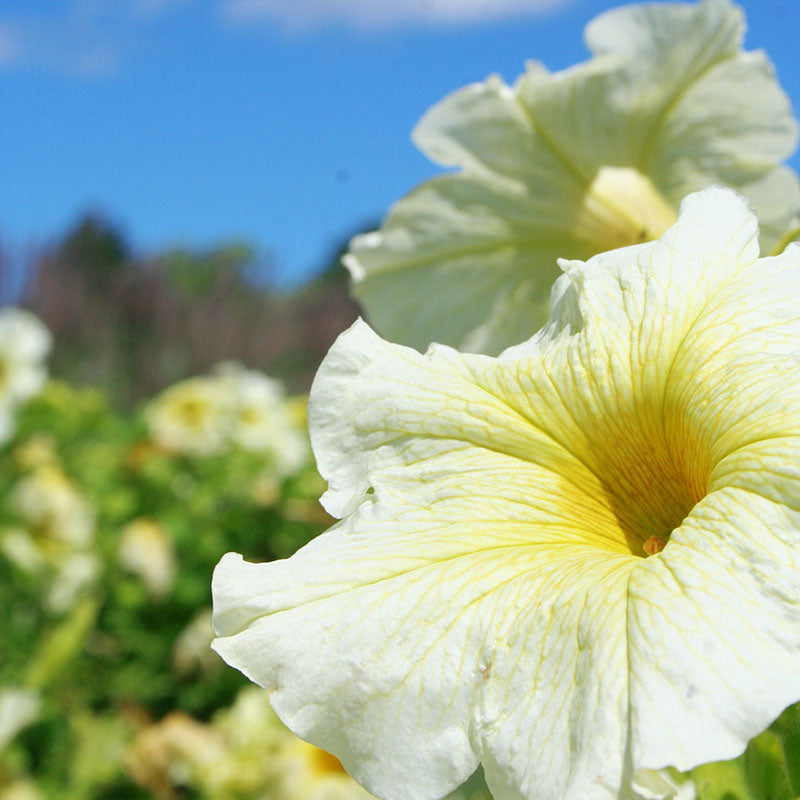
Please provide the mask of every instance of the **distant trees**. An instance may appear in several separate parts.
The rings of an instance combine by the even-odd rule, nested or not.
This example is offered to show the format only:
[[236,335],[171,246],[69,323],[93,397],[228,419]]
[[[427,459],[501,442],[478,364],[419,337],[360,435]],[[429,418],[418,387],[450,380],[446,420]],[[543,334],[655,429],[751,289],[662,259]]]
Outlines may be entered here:
[[285,380],[292,391],[307,391],[319,362],[336,336],[358,316],[357,306],[349,299],[346,276],[336,253],[323,277],[294,292],[286,293],[256,286],[248,276],[254,265],[254,250],[241,242],[201,252],[178,250],[148,259],[135,255],[121,233],[101,217],[87,215],[61,241],[44,252],[32,267],[23,302],[43,319],[55,336],[52,372],[76,382],[105,386],[120,404],[131,405],[177,379],[206,371],[221,360],[236,360]]

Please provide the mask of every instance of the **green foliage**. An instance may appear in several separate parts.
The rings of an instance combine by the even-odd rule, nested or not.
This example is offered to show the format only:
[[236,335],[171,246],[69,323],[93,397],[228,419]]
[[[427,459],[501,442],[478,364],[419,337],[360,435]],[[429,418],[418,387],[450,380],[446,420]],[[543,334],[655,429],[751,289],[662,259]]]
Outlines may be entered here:
[[692,775],[697,791],[698,800],[797,800],[800,796],[800,705],[788,708],[769,729],[751,741],[744,753],[738,759],[701,766],[692,771]]
[[115,414],[102,393],[52,381],[41,395],[19,411],[15,438],[0,448],[0,605],[0,691],[10,686],[38,691],[42,702],[38,718],[0,751],[0,790],[32,779],[41,797],[91,798],[98,797],[133,798],[154,796],[133,782],[125,766],[125,755],[141,731],[171,713],[181,712],[201,724],[232,703],[247,681],[210,651],[210,586],[212,570],[223,553],[234,549],[254,561],[286,556],[321,531],[330,522],[316,502],[323,486],[310,462],[286,478],[273,474],[263,454],[234,447],[213,456],[195,457],[169,452],[150,439],[142,416]]

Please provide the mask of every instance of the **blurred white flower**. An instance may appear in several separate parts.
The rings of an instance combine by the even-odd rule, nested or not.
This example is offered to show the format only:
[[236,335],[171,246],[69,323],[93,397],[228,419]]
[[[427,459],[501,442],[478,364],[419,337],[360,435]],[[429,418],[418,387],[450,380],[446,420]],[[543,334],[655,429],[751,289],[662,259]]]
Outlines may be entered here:
[[217,366],[215,374],[230,387],[235,399],[231,429],[231,440],[244,449],[268,453],[272,464],[280,475],[290,474],[302,466],[309,454],[306,436],[295,423],[281,382],[256,371],[248,370],[236,363],[226,362]]
[[213,377],[198,376],[181,381],[169,387],[149,403],[145,410],[145,416],[151,436],[158,444],[170,451],[192,455],[211,455],[224,451],[228,444],[235,398],[228,384]]
[[39,572],[46,567],[47,562],[42,551],[30,533],[23,528],[10,528],[3,531],[0,540],[0,550],[9,561],[24,571],[31,573]]
[[127,771],[134,780],[160,796],[168,796],[172,787],[182,786],[194,788],[204,797],[251,797],[266,800],[371,800],[372,796],[350,778],[335,757],[297,739],[279,720],[269,705],[268,693],[258,687],[248,687],[240,692],[232,706],[217,713],[211,723],[202,723],[181,712],[174,712],[140,732],[128,750],[125,760]]
[[175,572],[175,556],[168,530],[151,518],[141,517],[131,521],[122,529],[118,555],[120,564],[125,570],[139,576],[152,596],[156,598],[162,598],[168,594],[173,584]]
[[51,347],[51,335],[42,322],[31,312],[16,308],[2,308],[0,312],[0,443],[9,438],[13,431],[13,414],[18,405],[39,392],[48,377],[44,361]]
[[22,525],[5,531],[0,542],[0,549],[6,557],[20,569],[40,577],[46,582],[44,601],[47,609],[60,614],[72,607],[78,597],[99,575],[100,563],[92,548],[94,538],[95,514],[90,504],[77,490],[61,469],[55,463],[44,463],[19,480],[12,488],[8,505]]
[[759,213],[762,243],[767,254],[800,219],[800,187],[795,173],[779,164],[796,148],[797,128],[789,103],[764,52],[742,52],[744,21],[741,10],[726,0],[705,0],[699,3],[664,3],[626,6],[605,12],[589,24],[584,35],[594,58],[552,75],[540,64],[532,62],[512,87],[496,76],[456,91],[429,110],[414,130],[415,144],[436,163],[456,170],[426,182],[395,204],[379,231],[355,237],[344,261],[354,280],[354,292],[377,331],[388,339],[424,350],[431,341],[493,355],[530,337],[546,320],[550,288],[558,275],[557,258],[586,258],[610,249],[656,239],[675,221],[681,198],[708,185],[728,185],[743,192]]
[[71,609],[85,589],[95,582],[100,573],[101,565],[97,556],[91,552],[73,552],[56,564],[56,568],[45,599],[46,606],[54,613],[61,614]]
[[157,797],[171,796],[172,787],[196,785],[198,771],[203,765],[218,765],[225,756],[225,738],[209,725],[197,721],[181,711],[174,711],[158,722],[143,729],[132,742],[124,758],[125,768],[132,780],[148,789]]
[[11,509],[43,540],[62,542],[73,547],[85,547],[91,542],[95,524],[94,513],[91,507],[60,468],[52,464],[43,464],[21,479],[13,488],[10,499]]
[[280,382],[259,372],[247,369],[235,362],[225,362],[217,366],[211,375],[187,379],[168,388],[147,406],[145,414],[152,438],[167,450],[194,455],[209,455],[221,453],[232,446],[263,454],[271,467],[279,476],[289,475],[301,467],[309,457],[310,451],[304,429],[297,423],[296,416]]
[[38,693],[32,690],[14,687],[0,688],[0,751],[22,730],[38,718],[40,706],[40,699]]

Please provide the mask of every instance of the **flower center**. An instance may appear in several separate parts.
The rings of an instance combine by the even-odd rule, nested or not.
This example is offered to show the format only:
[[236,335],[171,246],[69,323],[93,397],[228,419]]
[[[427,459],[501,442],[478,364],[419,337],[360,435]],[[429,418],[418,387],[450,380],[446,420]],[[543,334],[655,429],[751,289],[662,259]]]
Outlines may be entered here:
[[209,417],[209,408],[207,404],[200,400],[196,399],[189,399],[183,401],[177,409],[177,415],[184,425],[190,428],[201,429],[204,425]]
[[333,755],[326,751],[319,748],[314,748],[312,756],[312,761],[314,770],[318,775],[337,774],[346,774],[345,770],[338,759]]
[[575,223],[575,234],[590,243],[594,252],[600,252],[657,239],[678,220],[676,211],[659,193],[648,178],[632,168],[602,166],[583,197],[581,207]]
[[605,499],[631,552],[636,555],[652,556],[664,549],[672,531],[680,525],[693,508],[707,493],[707,478],[710,469],[708,449],[688,427],[668,414],[660,426],[655,418],[648,420],[646,411],[640,409],[635,417],[627,422],[620,421],[606,445],[598,471]]

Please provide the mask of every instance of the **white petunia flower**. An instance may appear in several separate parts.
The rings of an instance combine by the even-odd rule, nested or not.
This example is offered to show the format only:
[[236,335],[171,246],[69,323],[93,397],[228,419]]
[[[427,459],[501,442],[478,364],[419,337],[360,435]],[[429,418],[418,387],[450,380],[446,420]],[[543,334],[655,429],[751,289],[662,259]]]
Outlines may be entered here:
[[214,377],[194,377],[179,382],[169,387],[149,403],[145,411],[145,416],[151,435],[156,442],[168,450],[193,455],[210,455],[224,451],[228,444],[236,398],[227,382]]
[[0,442],[7,440],[13,432],[13,416],[17,406],[40,391],[47,377],[44,361],[50,350],[52,342],[50,332],[33,313],[17,308],[1,308],[0,313]]
[[268,453],[274,466],[281,475],[288,475],[300,468],[309,456],[306,438],[294,421],[286,402],[285,393],[281,382],[257,371],[248,370],[233,362],[219,364],[216,370],[217,377],[226,383],[235,398],[231,432],[232,441],[246,450]]
[[235,554],[225,555],[213,576],[215,649],[229,663],[269,690],[273,707],[294,733],[336,755],[358,781],[384,800],[441,798],[483,764],[490,790],[502,800],[609,800],[626,797],[632,786],[655,792],[655,771],[733,758],[788,705],[800,699],[800,358],[800,248],[792,245],[782,256],[759,259],[757,222],[744,200],[730,190],[710,189],[685,199],[679,220],[660,240],[599,255],[588,262],[563,262],[548,323],[536,336],[494,358],[434,346],[426,355],[382,340],[361,322],[342,335],[324,360],[312,390],[309,413],[312,442],[321,473],[330,483],[322,503],[342,521],[287,560],[251,565]]
[[428,111],[414,131],[415,144],[436,163],[459,170],[423,184],[395,205],[379,231],[355,237],[344,261],[354,279],[354,292],[380,334],[422,350],[432,341],[492,354],[526,339],[546,320],[548,293],[557,274],[557,257],[585,259],[602,251],[658,238],[675,220],[681,198],[711,184],[729,185],[745,193],[759,214],[765,252],[799,222],[800,190],[795,173],[779,165],[796,147],[796,126],[789,103],[764,52],[741,52],[744,24],[741,11],[726,0],[706,0],[695,5],[663,3],[624,7],[604,13],[588,25],[585,38],[594,58],[554,75],[534,62],[511,88],[497,76],[455,92]]
[[156,598],[163,598],[168,595],[172,588],[175,575],[175,558],[174,549],[168,531],[153,518],[139,517],[126,524],[120,534],[118,557],[120,565],[127,571],[136,575],[141,579],[150,593]]

